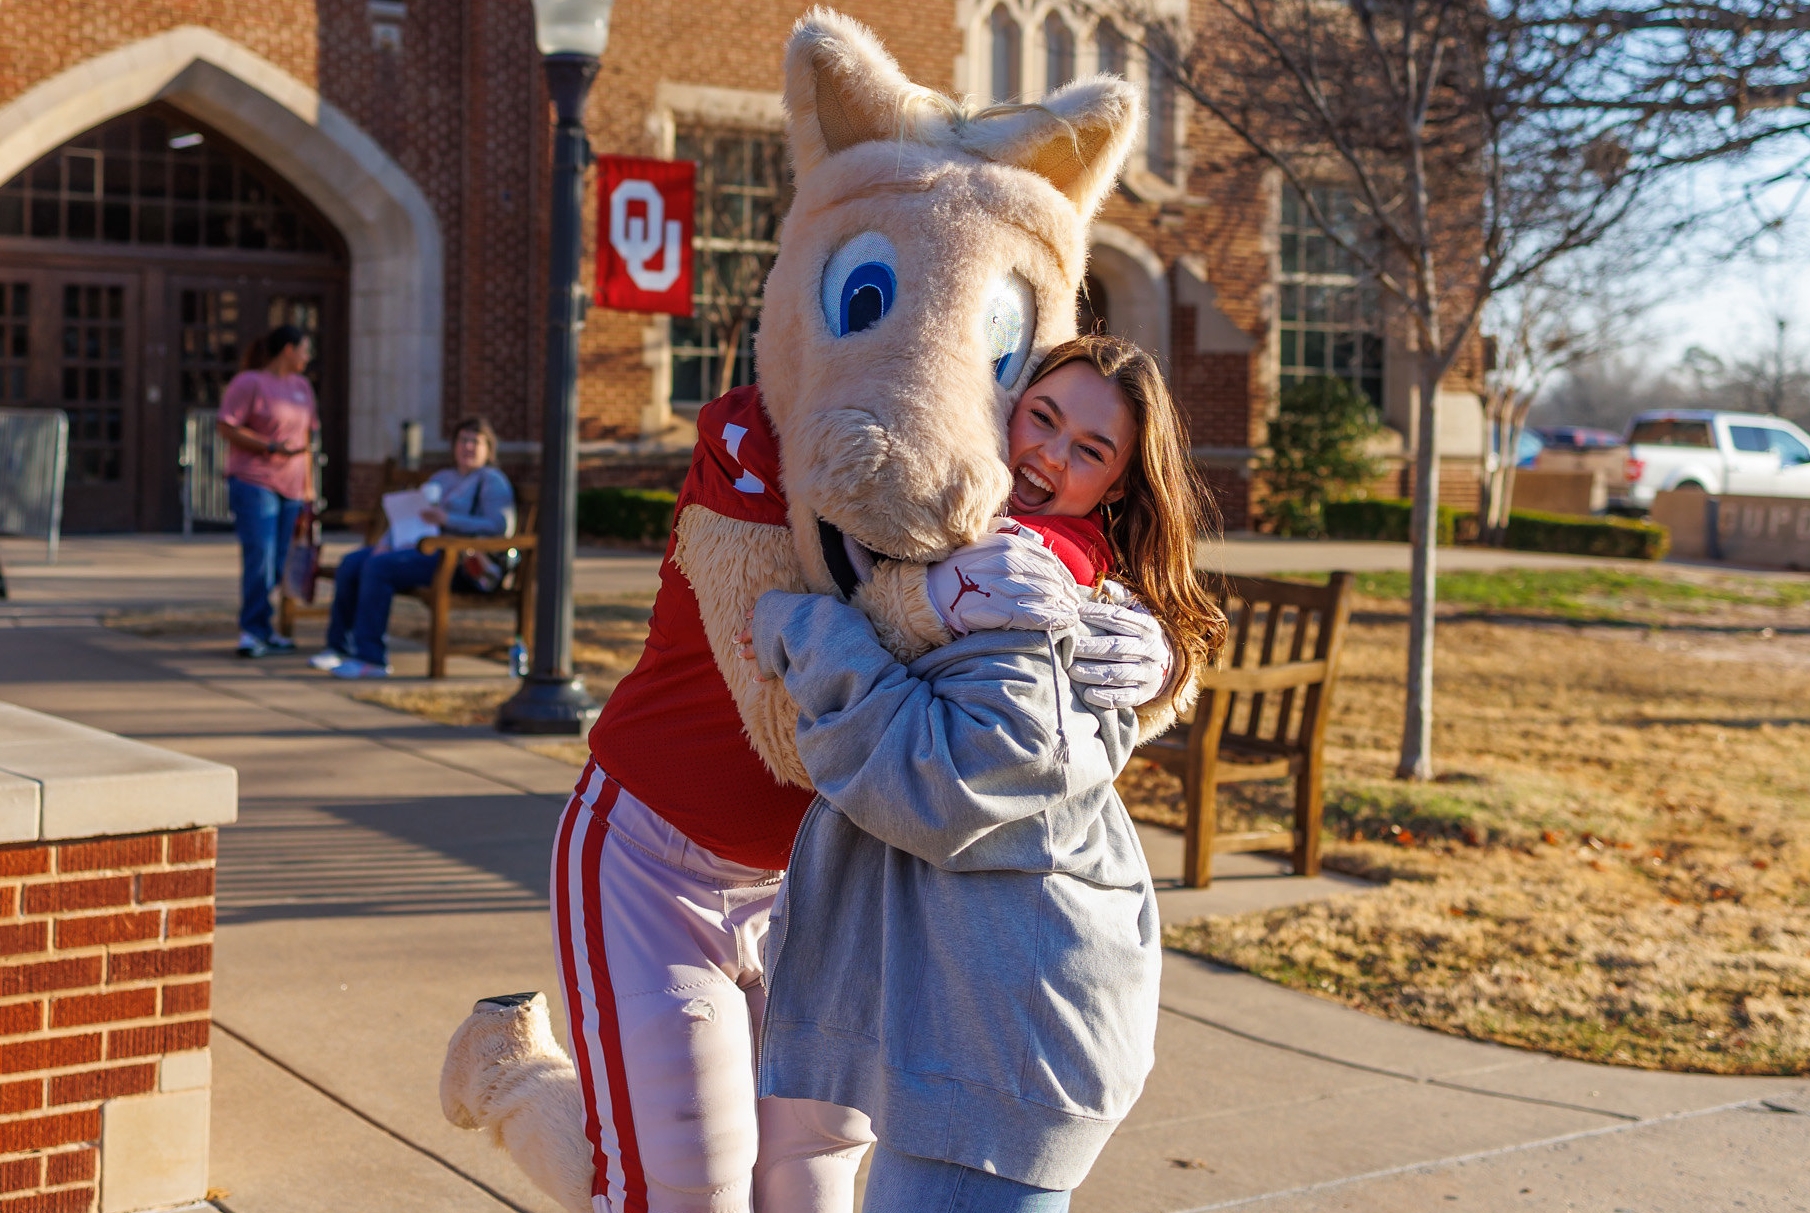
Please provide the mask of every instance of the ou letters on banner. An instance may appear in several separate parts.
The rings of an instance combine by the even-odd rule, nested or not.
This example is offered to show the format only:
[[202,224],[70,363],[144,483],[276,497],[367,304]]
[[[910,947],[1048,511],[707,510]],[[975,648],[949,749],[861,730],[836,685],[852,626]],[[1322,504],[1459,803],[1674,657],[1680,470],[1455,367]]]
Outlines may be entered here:
[[599,209],[597,304],[615,309],[688,316],[692,314],[694,200],[696,163],[616,156],[598,157]]

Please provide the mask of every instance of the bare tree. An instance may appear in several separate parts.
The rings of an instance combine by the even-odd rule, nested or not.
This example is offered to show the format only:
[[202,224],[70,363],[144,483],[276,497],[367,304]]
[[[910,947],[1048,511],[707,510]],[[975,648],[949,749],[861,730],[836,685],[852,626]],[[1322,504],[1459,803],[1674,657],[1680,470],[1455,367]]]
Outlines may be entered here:
[[733,388],[737,357],[760,308],[764,283],[775,253],[765,248],[710,251],[698,259],[703,272],[705,289],[696,305],[696,316],[704,321],[715,346],[717,378],[714,395],[721,396]]
[[1810,423],[1810,358],[1790,340],[1790,321],[1782,314],[1772,315],[1772,340],[1762,345],[1757,343],[1728,359],[1695,345],[1685,353],[1684,366],[1700,402],[1706,406],[1775,414],[1805,424]]
[[[1143,47],[1197,104],[1229,129],[1300,198],[1304,213],[1395,302],[1417,361],[1411,614],[1407,702],[1397,774],[1403,778],[1430,779],[1438,448],[1438,387],[1471,345],[1488,300],[1600,240],[1624,222],[1666,173],[1809,133],[1810,5],[1769,0],[1631,0],[1202,0],[1199,25],[1162,17],[1146,0],[1098,0],[1140,30]],[[1341,223],[1319,200],[1328,185],[1348,195],[1361,224]]]
[[765,280],[776,255],[779,226],[790,204],[793,189],[781,140],[743,131],[687,131],[680,136],[680,158],[695,157],[699,163],[696,256],[698,280],[694,311],[716,360],[715,396],[727,393],[734,385],[738,357],[758,320]]
[[1486,438],[1481,482],[1480,537],[1486,543],[1499,546],[1505,538],[1514,489],[1519,444],[1532,409],[1554,376],[1602,359],[1628,345],[1634,325],[1651,306],[1651,296],[1634,289],[1632,256],[1626,251],[1606,257],[1594,250],[1563,263],[1549,266],[1510,289],[1495,293],[1486,305],[1481,324],[1486,333],[1483,398]]

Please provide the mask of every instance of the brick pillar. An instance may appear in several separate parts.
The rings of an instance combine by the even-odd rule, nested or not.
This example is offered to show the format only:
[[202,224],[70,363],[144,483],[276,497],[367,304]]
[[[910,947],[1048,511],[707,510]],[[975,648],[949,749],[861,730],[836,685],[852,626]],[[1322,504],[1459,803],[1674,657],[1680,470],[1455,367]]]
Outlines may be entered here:
[[[189,1161],[205,1190],[209,1012],[213,917],[215,831],[207,829],[75,843],[0,848],[0,1023],[0,1189],[9,1194],[0,1209],[84,1211],[96,1207],[103,1116],[131,1135],[170,1138],[151,1122],[199,1127],[199,1153]],[[179,1168],[185,1159],[165,1156],[158,1169]]]
[[[209,1048],[216,831],[210,824],[236,815],[236,779],[230,770],[0,703],[0,830],[38,835],[34,841],[0,840],[0,1213],[123,1213],[191,1205],[206,1193],[211,1069]],[[92,836],[112,825],[119,833]]]

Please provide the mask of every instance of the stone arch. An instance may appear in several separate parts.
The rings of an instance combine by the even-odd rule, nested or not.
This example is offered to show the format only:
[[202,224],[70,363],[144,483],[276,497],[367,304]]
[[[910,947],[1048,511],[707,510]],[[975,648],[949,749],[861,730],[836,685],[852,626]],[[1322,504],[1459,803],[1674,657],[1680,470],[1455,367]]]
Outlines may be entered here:
[[423,191],[370,136],[311,88],[276,65],[209,28],[183,25],[84,61],[0,107],[0,182],[11,177],[82,132],[152,101],[162,100],[219,130],[278,172],[337,227],[350,252],[349,448],[353,462],[376,462],[391,452],[400,421],[419,420],[429,435],[440,433],[443,343],[443,251],[438,222]]
[[1126,230],[1115,225],[1096,222],[1091,229],[1088,270],[1105,288],[1110,307],[1109,326],[1111,332],[1133,341],[1155,354],[1165,370],[1170,367],[1170,312],[1167,279],[1163,262],[1151,248]]

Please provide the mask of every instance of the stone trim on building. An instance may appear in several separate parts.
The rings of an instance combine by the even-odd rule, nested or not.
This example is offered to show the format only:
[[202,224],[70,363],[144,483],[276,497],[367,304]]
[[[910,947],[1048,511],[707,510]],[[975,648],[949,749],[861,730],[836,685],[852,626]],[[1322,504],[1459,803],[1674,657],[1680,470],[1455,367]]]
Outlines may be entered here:
[[430,435],[441,432],[443,254],[439,223],[423,191],[380,145],[311,87],[242,45],[205,26],[180,26],[83,61],[0,106],[0,180],[7,180],[44,154],[102,122],[155,100],[167,101],[221,131],[278,172],[336,225],[351,254],[349,415],[351,459],[375,462],[389,454],[401,421],[418,420]]

